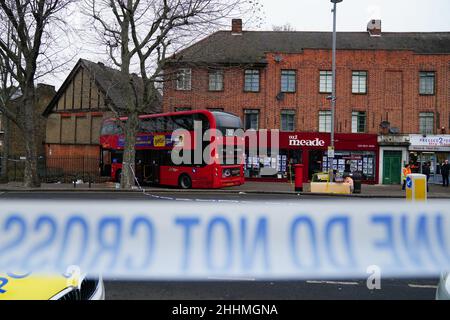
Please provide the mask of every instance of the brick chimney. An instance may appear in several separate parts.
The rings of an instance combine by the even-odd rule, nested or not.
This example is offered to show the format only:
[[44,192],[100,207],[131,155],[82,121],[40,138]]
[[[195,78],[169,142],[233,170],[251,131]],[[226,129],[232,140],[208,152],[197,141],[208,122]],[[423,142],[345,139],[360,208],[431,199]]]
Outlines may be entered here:
[[381,20],[373,19],[371,20],[370,20],[367,26],[367,30],[370,36],[381,36]]
[[243,34],[242,33],[242,19],[232,19],[232,34],[237,35]]

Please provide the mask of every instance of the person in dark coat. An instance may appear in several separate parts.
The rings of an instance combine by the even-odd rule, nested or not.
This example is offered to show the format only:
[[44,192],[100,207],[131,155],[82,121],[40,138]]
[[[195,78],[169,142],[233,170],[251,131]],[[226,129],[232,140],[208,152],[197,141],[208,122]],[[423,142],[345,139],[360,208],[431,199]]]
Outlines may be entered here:
[[443,179],[443,186],[448,187],[449,187],[449,181],[450,165],[448,160],[445,160],[441,167],[441,172]]
[[430,177],[431,169],[431,163],[429,162],[425,162],[422,167],[422,174],[426,175],[427,185],[427,191],[429,190],[428,183]]

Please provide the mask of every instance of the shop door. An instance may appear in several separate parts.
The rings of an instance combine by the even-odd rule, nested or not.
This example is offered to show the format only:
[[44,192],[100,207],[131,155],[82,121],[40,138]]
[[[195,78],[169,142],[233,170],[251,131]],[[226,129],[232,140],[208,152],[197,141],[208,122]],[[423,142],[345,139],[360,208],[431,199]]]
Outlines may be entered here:
[[308,175],[308,179],[311,180],[314,173],[317,173],[322,171],[323,166],[322,161],[323,163],[323,159],[324,151],[320,150],[310,150],[309,153]]
[[400,184],[401,180],[401,167],[402,151],[384,151],[383,162],[383,184]]

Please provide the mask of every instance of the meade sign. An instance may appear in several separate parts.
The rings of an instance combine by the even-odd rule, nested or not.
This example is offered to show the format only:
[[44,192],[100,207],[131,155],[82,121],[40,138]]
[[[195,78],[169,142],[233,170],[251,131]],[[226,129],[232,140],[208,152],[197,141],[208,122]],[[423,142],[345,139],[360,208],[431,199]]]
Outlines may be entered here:
[[325,145],[325,141],[318,138],[312,139],[298,139],[298,136],[296,135],[292,135],[294,136],[289,136],[289,146],[305,146],[322,147]]

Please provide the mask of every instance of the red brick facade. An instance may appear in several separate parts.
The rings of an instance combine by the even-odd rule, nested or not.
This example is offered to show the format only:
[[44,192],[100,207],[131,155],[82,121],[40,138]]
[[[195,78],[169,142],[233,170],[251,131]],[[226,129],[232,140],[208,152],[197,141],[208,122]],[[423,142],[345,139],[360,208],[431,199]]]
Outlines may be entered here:
[[[337,50],[337,82],[336,133],[351,133],[352,111],[366,111],[366,133],[381,134],[380,123],[388,120],[391,126],[399,129],[400,133],[419,133],[419,112],[432,112],[434,116],[434,133],[449,133],[450,93],[450,54],[420,54],[405,50]],[[259,128],[280,129],[280,110],[291,109],[296,111],[295,122],[295,131],[306,132],[318,131],[319,122],[318,115],[319,110],[330,110],[329,93],[319,93],[319,70],[331,70],[331,50],[306,49],[301,53],[289,54],[273,52],[266,54],[267,65],[261,67],[260,78],[260,92],[244,92],[244,69],[248,66],[226,67],[224,71],[224,90],[219,92],[208,91],[208,69],[204,67],[192,67],[192,89],[188,91],[175,90],[173,82],[166,82],[164,90],[163,111],[172,111],[178,107],[189,107],[195,109],[220,108],[244,117],[244,109],[260,109]],[[296,93],[285,93],[283,100],[277,100],[276,96],[280,91],[281,69],[296,70]],[[419,95],[419,71],[435,71],[435,95]],[[367,94],[352,94],[352,71],[368,71]],[[281,56],[281,61],[274,57]]]

